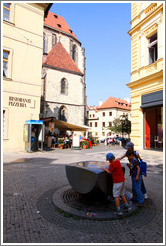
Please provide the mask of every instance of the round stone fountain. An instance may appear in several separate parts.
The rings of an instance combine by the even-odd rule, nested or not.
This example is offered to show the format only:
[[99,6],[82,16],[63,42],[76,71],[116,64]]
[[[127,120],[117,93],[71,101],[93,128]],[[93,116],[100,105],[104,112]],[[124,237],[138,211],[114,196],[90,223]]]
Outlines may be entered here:
[[[70,164],[65,166],[67,179],[70,185],[62,188],[54,193],[52,200],[57,209],[62,213],[69,216],[74,216],[75,218],[79,218],[99,220],[109,220],[119,218],[115,214],[115,203],[112,194],[112,186],[113,188],[112,176],[106,172],[102,170],[102,166],[108,168],[108,163],[106,162],[88,161]],[[123,213],[123,216],[128,216],[135,212],[139,208],[133,204],[129,204],[130,208],[130,212]],[[129,202],[130,201],[131,195],[130,191],[126,191],[126,196]],[[121,207],[125,206],[121,200]],[[125,169],[123,166],[123,170],[125,173]]]

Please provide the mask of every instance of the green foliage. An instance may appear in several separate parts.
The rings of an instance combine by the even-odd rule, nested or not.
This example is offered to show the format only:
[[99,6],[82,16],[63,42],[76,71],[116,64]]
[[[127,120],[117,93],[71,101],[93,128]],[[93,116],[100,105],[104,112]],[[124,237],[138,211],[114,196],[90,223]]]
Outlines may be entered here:
[[64,143],[64,139],[62,138],[58,138],[58,142],[59,144],[63,144]]
[[89,146],[89,142],[85,140],[82,142],[82,146],[85,145],[88,147]]
[[116,133],[123,133],[121,134],[125,133],[130,134],[131,132],[131,122],[132,121],[128,120],[128,116],[124,115],[120,116],[120,117],[115,119],[113,122],[113,126],[108,128],[110,129],[110,130]]

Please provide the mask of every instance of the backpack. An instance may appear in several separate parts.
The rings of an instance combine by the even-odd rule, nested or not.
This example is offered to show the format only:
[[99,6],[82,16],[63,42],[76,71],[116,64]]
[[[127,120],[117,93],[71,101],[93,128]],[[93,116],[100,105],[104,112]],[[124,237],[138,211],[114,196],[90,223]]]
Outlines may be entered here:
[[142,162],[142,158],[139,162],[140,169],[140,173],[145,176],[147,175],[147,163],[143,161]]

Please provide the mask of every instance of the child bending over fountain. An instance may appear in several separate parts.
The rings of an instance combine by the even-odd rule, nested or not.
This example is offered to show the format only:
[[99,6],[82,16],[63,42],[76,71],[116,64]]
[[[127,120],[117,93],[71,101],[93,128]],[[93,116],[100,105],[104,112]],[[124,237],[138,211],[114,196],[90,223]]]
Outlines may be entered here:
[[106,158],[106,160],[108,160],[110,164],[109,167],[109,169],[105,168],[101,168],[105,171],[110,174],[112,174],[113,184],[113,196],[115,200],[116,208],[116,214],[118,215],[122,215],[122,213],[120,209],[120,200],[119,198],[121,197],[125,205],[124,207],[124,211],[128,212],[129,208],[127,200],[125,196],[125,187],[124,183],[125,179],[123,172],[123,170],[121,164],[119,160],[115,160],[115,157],[113,153],[107,153]]

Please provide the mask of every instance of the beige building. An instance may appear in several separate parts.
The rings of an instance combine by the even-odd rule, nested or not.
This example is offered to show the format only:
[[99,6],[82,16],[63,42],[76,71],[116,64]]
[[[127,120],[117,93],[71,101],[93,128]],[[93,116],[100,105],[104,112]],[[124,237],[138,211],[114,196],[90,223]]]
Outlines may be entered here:
[[25,144],[23,140],[23,128],[26,120],[38,120],[40,111],[41,83],[42,58],[43,50],[43,27],[44,15],[46,16],[52,4],[46,3],[26,3],[12,2],[12,3],[3,3],[3,21],[2,25],[3,31],[3,144],[4,152],[15,151],[21,151],[25,149]]
[[117,133],[112,132],[109,128],[113,126],[113,123],[114,119],[118,118],[123,115],[127,115],[129,120],[130,120],[130,104],[128,101],[112,97],[109,97],[103,104],[101,100],[100,99],[99,104],[97,107],[93,106],[94,107],[90,106],[88,107],[89,111],[88,116],[89,127],[90,127],[89,131],[89,135],[94,136],[92,137],[97,137],[101,140],[106,138],[109,137],[116,137]]
[[56,14],[49,12],[47,17],[44,22],[43,63],[43,67],[42,71],[43,77],[43,85],[41,106],[41,119],[45,118],[52,117],[65,122],[77,125],[84,125],[86,116],[86,98],[85,69],[85,50],[81,46],[80,42],[77,38],[64,19],[64,18]]
[[134,143],[137,149],[162,149],[163,145],[163,65],[164,47],[163,6],[163,2],[152,2],[146,1],[144,2],[132,3],[131,28],[129,34],[131,37],[131,80],[128,86],[131,90],[131,120],[132,126],[131,139]]

